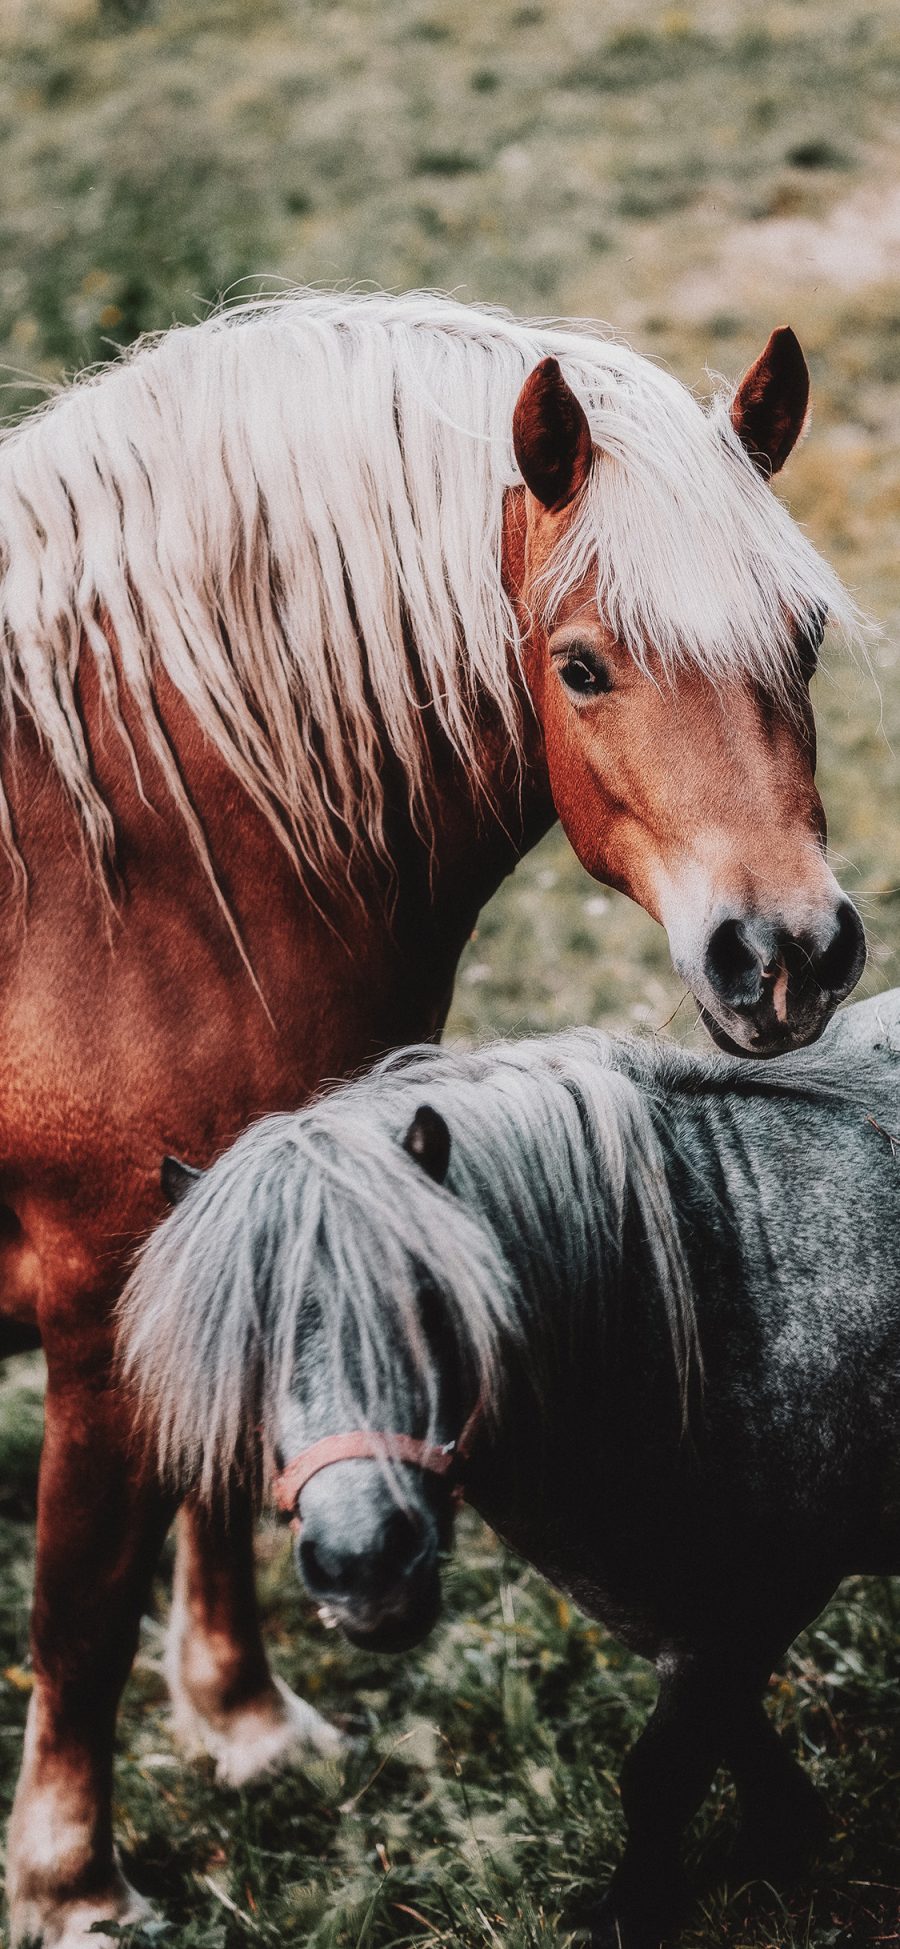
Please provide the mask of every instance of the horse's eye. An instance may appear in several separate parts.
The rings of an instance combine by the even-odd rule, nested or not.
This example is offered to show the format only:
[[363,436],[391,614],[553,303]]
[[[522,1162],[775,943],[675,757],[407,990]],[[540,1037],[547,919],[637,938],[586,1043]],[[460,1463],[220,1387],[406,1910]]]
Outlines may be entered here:
[[571,650],[557,659],[556,667],[561,681],[566,689],[574,696],[581,698],[589,698],[607,693],[613,688],[608,670],[594,652],[588,649]]

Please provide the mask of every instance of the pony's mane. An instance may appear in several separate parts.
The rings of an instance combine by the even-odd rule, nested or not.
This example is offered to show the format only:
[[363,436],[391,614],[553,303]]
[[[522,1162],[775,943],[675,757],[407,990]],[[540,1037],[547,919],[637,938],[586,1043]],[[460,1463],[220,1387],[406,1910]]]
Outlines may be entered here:
[[[245,1131],[145,1244],[120,1305],[122,1361],[166,1474],[213,1490],[258,1431],[271,1452],[289,1414],[302,1311],[311,1298],[325,1324],[325,1395],[341,1406],[346,1427],[382,1427],[398,1346],[411,1348],[426,1399],[431,1400],[431,1355],[422,1337],[418,1300],[425,1285],[441,1294],[470,1385],[498,1412],[511,1358],[531,1371],[537,1405],[562,1334],[583,1350],[594,1344],[615,1378],[616,1329],[634,1279],[635,1223],[641,1239],[641,1270],[664,1310],[682,1402],[701,1370],[691,1283],[658,1125],[666,1123],[665,1152],[679,1155],[678,1098],[787,1097],[855,1111],[893,1144],[900,1059],[900,989],[840,1012],[821,1044],[768,1065],[688,1052],[673,1044],[582,1029],[467,1051],[426,1046],[388,1056],[368,1075],[337,1088],[296,1113],[268,1117]],[[447,1187],[436,1186],[400,1142],[423,1100],[444,1116],[453,1137]]]
[[[424,1285],[442,1295],[471,1387],[496,1408],[511,1357],[520,1357],[539,1376],[550,1349],[587,1308],[595,1324],[609,1318],[608,1358],[614,1360],[626,1224],[638,1223],[645,1242],[645,1268],[666,1311],[676,1373],[684,1397],[695,1351],[691,1290],[649,1102],[619,1065],[623,1045],[596,1031],[578,1032],[469,1052],[414,1048],[293,1115],[270,1116],[245,1132],[147,1241],[122,1300],[123,1365],[167,1476],[200,1482],[207,1492],[227,1474],[255,1429],[271,1452],[290,1413],[303,1308],[312,1304],[325,1326],[325,1397],[340,1403],[345,1426],[381,1427],[398,1345],[410,1347],[429,1400],[430,1356],[419,1323],[419,1299]],[[453,1140],[448,1188],[437,1187],[402,1147],[401,1139],[423,1097],[447,1119]]]
[[692,1050],[648,1036],[623,1039],[617,1044],[623,1064],[639,1089],[660,1094],[671,1107],[679,1097],[784,1100],[832,1107],[842,1116],[855,1109],[871,1123],[875,1115],[887,1114],[895,1141],[896,1104],[900,1077],[900,989],[896,988],[839,1009],[820,1040],[767,1061]]
[[[854,605],[773,494],[762,484],[731,429],[724,400],[707,416],[684,386],[646,359],[582,326],[531,324],[436,297],[300,293],[223,311],[190,328],[176,328],[58,396],[0,440],[0,707],[30,717],[78,813],[89,854],[100,868],[113,851],[112,821],[93,774],[78,702],[79,660],[92,656],[103,697],[127,746],[122,704],[132,702],[169,790],[203,858],[206,844],[160,720],[157,693],[161,670],[188,702],[202,731],[281,837],[301,872],[344,885],[355,846],[384,855],[384,757],[392,752],[406,781],[413,818],[428,833],[429,766],[422,698],[477,789],[484,786],[478,720],[485,697],[498,709],[514,751],[522,735],[517,626],[501,583],[502,495],[518,479],[510,441],[514,403],[526,374],[543,355],[555,352],[586,407],[601,458],[543,591],[549,609],[595,568],[602,611],[637,660],[656,650],[666,669],[687,658],[719,681],[743,672],[776,690],[788,683],[790,621],[824,609],[852,629]],[[17,860],[6,794],[0,788],[0,840]]]

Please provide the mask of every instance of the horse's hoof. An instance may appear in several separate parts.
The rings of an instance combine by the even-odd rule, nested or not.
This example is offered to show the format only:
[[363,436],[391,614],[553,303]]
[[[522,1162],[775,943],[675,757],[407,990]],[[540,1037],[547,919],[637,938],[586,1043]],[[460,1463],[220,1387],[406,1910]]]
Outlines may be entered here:
[[240,1787],[259,1777],[308,1758],[311,1753],[323,1757],[337,1757],[347,1746],[342,1734],[276,1677],[261,1695],[213,1721],[201,1715],[184,1690],[173,1695],[172,1726],[176,1741],[192,1756],[206,1755],[214,1759],[217,1779],[224,1785]]
[[146,1899],[130,1886],[121,1873],[117,1873],[114,1885],[105,1897],[55,1902],[51,1896],[12,1903],[10,1917],[10,1941],[13,1949],[18,1945],[40,1943],[43,1949],[90,1949],[90,1945],[110,1944],[113,1939],[101,1932],[104,1922],[118,1928],[129,1925],[145,1925],[154,1921],[156,1913]]

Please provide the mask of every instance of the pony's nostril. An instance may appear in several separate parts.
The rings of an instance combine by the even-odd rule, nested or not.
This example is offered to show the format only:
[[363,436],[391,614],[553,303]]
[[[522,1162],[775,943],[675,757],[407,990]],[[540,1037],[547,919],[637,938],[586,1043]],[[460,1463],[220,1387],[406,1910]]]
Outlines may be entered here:
[[302,1536],[299,1546],[299,1556],[302,1575],[311,1595],[316,1596],[323,1596],[332,1591],[334,1580],[333,1570],[325,1565],[312,1538]]
[[839,1001],[849,994],[858,980],[865,962],[866,948],[864,928],[858,912],[851,902],[845,899],[840,904],[835,915],[835,928],[829,943],[813,956],[813,968],[816,979],[823,991]]
[[401,1583],[421,1565],[428,1552],[423,1525],[413,1512],[395,1508],[374,1525],[370,1536],[343,1543],[333,1534],[314,1533],[310,1524],[301,1533],[298,1553],[300,1570],[310,1595],[318,1600],[336,1602],[367,1599]]
[[380,1554],[385,1573],[389,1576],[399,1577],[409,1571],[420,1556],[422,1545],[422,1525],[412,1513],[399,1508],[391,1513],[385,1522]]

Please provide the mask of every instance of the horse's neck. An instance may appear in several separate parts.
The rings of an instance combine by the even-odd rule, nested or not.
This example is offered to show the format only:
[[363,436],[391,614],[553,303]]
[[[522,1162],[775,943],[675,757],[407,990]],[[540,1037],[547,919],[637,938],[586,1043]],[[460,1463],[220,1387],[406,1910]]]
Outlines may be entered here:
[[[494,700],[487,695],[478,700],[482,791],[476,791],[441,733],[432,730],[429,755],[433,786],[430,810],[434,843],[428,847],[411,822],[405,782],[400,774],[390,789],[391,760],[386,754],[387,789],[395,808],[391,824],[391,858],[396,871],[396,921],[402,927],[404,913],[417,933],[425,921],[437,942],[446,943],[455,961],[481,909],[520,860],[549,830],[556,818],[545,759],[542,730],[532,704],[522,663],[511,649],[521,715],[521,740],[517,751]],[[524,490],[509,490],[503,504],[502,581],[523,641],[528,637],[528,618],[522,595],[525,571]]]
[[[502,586],[515,616],[523,652],[510,651],[513,683],[517,693],[521,719],[520,750],[514,752],[494,700],[488,696],[481,700],[481,738],[483,774],[493,803],[496,827],[506,843],[506,857],[512,847],[517,858],[537,842],[556,819],[545,755],[542,729],[533,704],[525,671],[536,653],[529,609],[524,595],[526,571],[526,523],[524,488],[514,488],[507,491],[503,502],[501,572]],[[446,767],[446,758],[441,750],[432,750],[432,761],[439,776]],[[460,781],[463,802],[469,797],[465,781]],[[483,808],[478,815],[484,825]]]
[[[400,956],[435,962],[449,990],[458,957],[479,911],[527,850],[541,838],[556,818],[544,763],[540,728],[523,690],[521,751],[515,751],[492,698],[479,699],[482,792],[478,792],[442,734],[433,725],[423,697],[422,734],[429,742],[431,835],[424,834],[411,813],[407,781],[385,738],[382,756],[387,858],[367,857],[363,844],[353,861],[354,890],[311,882],[312,899],[340,938],[359,939],[359,895],[373,919],[384,915]],[[216,858],[238,908],[246,885],[260,877],[260,855],[278,862],[280,848],[208,742],[197,738],[191,707],[160,669],[156,676],[158,713]],[[81,697],[97,757],[98,783],[118,826],[141,825],[144,807],[135,803],[130,761],[120,739],[111,736],[93,659],[83,649],[80,670]],[[517,614],[523,569],[522,546],[515,496],[510,495],[505,513],[504,583]],[[165,806],[167,795],[141,721],[126,700],[124,714],[146,788]],[[184,857],[185,868],[195,878],[197,863],[179,816],[171,814],[167,844]],[[294,902],[304,909],[311,903],[298,887]],[[118,659],[118,645],[110,631],[110,652]],[[401,1040],[423,1030],[409,1027]]]
[[[218,1023],[232,1091],[207,1067],[214,1038],[197,1047],[198,1073],[183,1077],[184,1104],[158,1121],[179,1132],[182,1149],[208,1151],[211,1139],[197,1140],[195,1117],[214,1118],[215,1140],[262,1110],[298,1100],[323,1076],[353,1070],[385,1048],[439,1034],[449,1005],[457,963],[480,909],[553,819],[538,727],[523,698],[525,748],[521,763],[488,696],[477,701],[486,793],[480,794],[434,726],[423,698],[422,733],[432,739],[431,842],[411,817],[407,779],[383,742],[387,860],[376,858],[361,829],[348,867],[321,884],[312,873],[305,884],[272,826],[198,728],[190,702],[158,668],[154,706],[216,871],[214,877],[197,850],[151,747],[140,704],[121,686],[120,706],[140,772],[140,789],[92,655],[82,651],[77,690],[96,787],[114,822],[127,925],[112,927],[99,875],[73,873],[83,837],[79,812],[27,721],[20,726],[16,765],[8,767],[10,800],[31,887],[24,953],[16,925],[0,945],[0,972],[12,1022],[17,994],[41,994],[48,978],[47,938],[109,985],[113,998],[139,990],[145,1012],[137,1039],[122,1008],[122,1074],[127,1074],[133,1048],[159,1045],[167,1053],[144,1063],[170,1092],[178,1081],[174,1025],[194,1014],[199,993],[207,1020]],[[91,1101],[91,1073],[100,1057],[84,1037],[83,1063],[75,1047],[66,1059]],[[265,992],[263,1008],[222,914],[222,892],[246,955]],[[508,547],[510,600],[522,585],[514,534]],[[16,890],[0,851],[0,898],[13,903]],[[171,965],[167,980],[148,981],[140,970]],[[235,1019],[240,1019],[241,1062],[232,1059]],[[110,624],[107,641],[115,663],[119,650]]]

